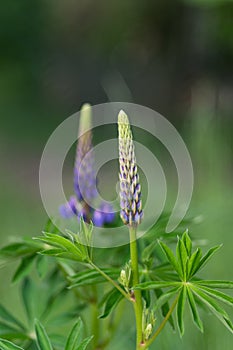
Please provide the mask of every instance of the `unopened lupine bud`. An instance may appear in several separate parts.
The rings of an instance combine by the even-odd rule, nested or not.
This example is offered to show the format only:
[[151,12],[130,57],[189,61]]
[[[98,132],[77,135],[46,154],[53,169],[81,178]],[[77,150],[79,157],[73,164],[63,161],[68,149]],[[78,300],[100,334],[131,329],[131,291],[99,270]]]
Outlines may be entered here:
[[134,226],[140,224],[143,215],[142,208],[141,193],[141,189],[139,181],[139,177],[137,169],[136,160],[133,141],[132,134],[128,118],[124,111],[120,111],[118,118],[119,147],[119,160],[120,170],[119,174],[120,184],[120,192],[121,218],[124,224],[129,224],[127,225]]
[[152,330],[153,328],[151,323],[149,323],[146,328],[144,332],[144,336],[145,340],[149,340],[148,339],[152,333]]

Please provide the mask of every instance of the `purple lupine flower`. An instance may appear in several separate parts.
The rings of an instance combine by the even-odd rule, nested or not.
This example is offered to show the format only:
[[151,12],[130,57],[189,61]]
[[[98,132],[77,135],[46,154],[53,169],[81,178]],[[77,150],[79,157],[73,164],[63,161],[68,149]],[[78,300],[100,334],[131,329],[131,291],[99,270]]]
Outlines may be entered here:
[[100,227],[106,224],[113,222],[115,215],[113,207],[110,204],[102,202],[99,208],[100,209],[96,209],[93,214],[93,219],[92,219],[95,226],[99,226]]
[[94,169],[94,159],[92,145],[92,133],[90,128],[91,126],[91,109],[90,105],[86,104],[82,107],[80,121],[79,134],[79,138],[77,146],[75,163],[74,168],[74,190],[79,201],[85,200],[85,199],[89,201],[96,197],[97,197],[96,184],[95,174]]
[[68,202],[60,206],[59,210],[61,217],[68,219],[75,215],[79,220],[82,215],[84,221],[88,222],[93,221],[94,225],[102,227],[106,223],[110,223],[114,220],[115,216],[113,208],[106,203],[101,203],[98,209],[94,210],[88,203],[92,203],[97,196],[96,181],[94,167],[94,158],[92,144],[91,119],[91,105],[85,104],[81,110],[79,129],[79,137],[77,146],[74,170],[74,190],[75,196],[71,196]]
[[73,216],[78,214],[78,207],[77,198],[75,196],[71,196],[68,202],[60,206],[59,209],[60,215],[65,218],[71,218]]
[[119,146],[119,160],[120,170],[119,174],[120,184],[120,202],[121,210],[120,215],[123,223],[131,226],[135,226],[140,224],[143,216],[141,196],[141,189],[139,181],[139,176],[137,170],[136,160],[133,141],[132,134],[128,118],[124,111],[120,111],[118,118]]

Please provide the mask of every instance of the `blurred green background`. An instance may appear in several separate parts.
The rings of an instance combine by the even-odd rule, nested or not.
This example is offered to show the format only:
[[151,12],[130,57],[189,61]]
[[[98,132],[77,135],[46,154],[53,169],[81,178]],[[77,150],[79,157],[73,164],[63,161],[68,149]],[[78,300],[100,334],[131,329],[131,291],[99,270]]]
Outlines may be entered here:
[[[32,236],[40,233],[46,220],[46,214],[39,195],[38,171],[41,154],[49,136],[62,120],[80,109],[81,104],[85,102],[96,104],[111,101],[128,101],[147,106],[159,112],[174,124],[184,139],[191,153],[195,175],[195,186],[189,215],[202,215],[202,221],[192,229],[193,236],[199,239],[206,239],[208,247],[222,242],[224,246],[204,273],[209,278],[233,279],[232,267],[233,221],[232,157],[233,149],[233,66],[233,1],[217,0],[127,0],[123,1],[63,0],[7,0],[0,3],[0,43],[1,47],[0,64],[0,107],[1,111],[0,146],[1,175],[0,179],[1,197],[0,207],[1,219],[0,242],[1,246],[21,236]],[[177,334],[168,337],[171,332],[168,326],[156,343],[159,349],[191,349],[231,350],[233,345],[232,335],[211,315],[205,316],[206,333],[202,335],[195,329],[187,314],[186,333],[182,341]],[[10,309],[22,315],[18,287],[9,283],[13,266],[0,270],[0,298]],[[123,334],[127,336],[127,327],[131,322],[129,318],[121,327]],[[121,335],[122,343],[121,348],[130,346]],[[119,349],[119,338],[114,346],[110,349]]]

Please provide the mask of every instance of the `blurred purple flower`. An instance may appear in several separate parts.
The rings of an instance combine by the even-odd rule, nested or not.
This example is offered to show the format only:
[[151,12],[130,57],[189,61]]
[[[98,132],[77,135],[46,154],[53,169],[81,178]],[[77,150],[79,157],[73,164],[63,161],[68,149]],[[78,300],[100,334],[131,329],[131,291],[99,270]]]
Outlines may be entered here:
[[63,218],[68,219],[76,215],[78,219],[82,216],[85,222],[93,221],[94,225],[101,227],[106,223],[110,223],[114,220],[115,216],[112,206],[107,203],[101,203],[98,209],[94,210],[88,203],[92,203],[97,196],[96,182],[94,164],[94,158],[92,144],[91,119],[91,106],[85,103],[81,110],[79,129],[79,137],[77,145],[76,155],[74,169],[74,191],[75,195],[71,196],[68,202],[60,206],[59,210],[60,214]]

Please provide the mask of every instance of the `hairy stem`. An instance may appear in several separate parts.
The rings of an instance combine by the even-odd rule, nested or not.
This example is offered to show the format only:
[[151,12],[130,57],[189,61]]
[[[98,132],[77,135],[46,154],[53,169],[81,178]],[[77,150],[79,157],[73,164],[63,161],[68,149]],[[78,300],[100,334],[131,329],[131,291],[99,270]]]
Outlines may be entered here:
[[[129,227],[130,239],[130,253],[131,263],[133,282],[133,286],[139,283],[138,259],[137,245],[136,236],[136,227],[131,226]],[[139,290],[135,290],[134,293],[134,299],[135,297],[134,305],[134,309],[136,324],[136,330],[137,334],[136,339],[136,350],[141,348],[142,340],[143,342],[142,325],[142,300],[141,291]]]

